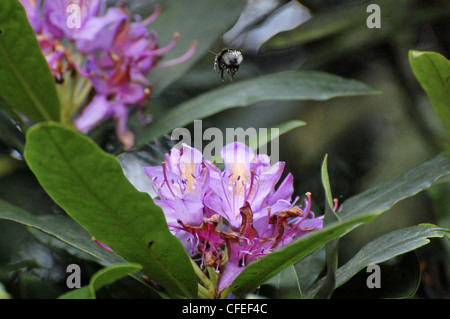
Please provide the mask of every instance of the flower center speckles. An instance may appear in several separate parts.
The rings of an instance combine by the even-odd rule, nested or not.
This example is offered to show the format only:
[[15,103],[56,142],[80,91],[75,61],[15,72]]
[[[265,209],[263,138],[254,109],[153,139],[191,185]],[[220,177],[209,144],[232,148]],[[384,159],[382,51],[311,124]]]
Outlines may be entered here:
[[186,164],[187,163],[182,163],[181,165],[180,163],[180,168],[182,175],[183,179],[186,181],[188,188],[189,186],[189,191],[191,191],[192,193],[194,183],[196,179],[195,176],[196,171],[195,170],[195,165],[194,163],[190,163]]

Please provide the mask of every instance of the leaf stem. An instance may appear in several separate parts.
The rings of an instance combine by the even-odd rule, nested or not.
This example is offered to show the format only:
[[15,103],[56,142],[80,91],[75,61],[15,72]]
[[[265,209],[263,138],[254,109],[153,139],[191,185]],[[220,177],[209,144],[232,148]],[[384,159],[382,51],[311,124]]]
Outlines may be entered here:
[[213,296],[211,292],[204,287],[204,286],[199,283],[198,286],[198,296],[203,299],[212,299]]
[[218,274],[216,272],[214,267],[207,267],[207,269],[212,288],[213,288],[214,291],[217,287]]
[[212,291],[214,290],[214,286],[213,286],[211,281],[208,278],[203,272],[200,268],[195,261],[190,258],[191,262],[192,265],[195,273],[205,287]]

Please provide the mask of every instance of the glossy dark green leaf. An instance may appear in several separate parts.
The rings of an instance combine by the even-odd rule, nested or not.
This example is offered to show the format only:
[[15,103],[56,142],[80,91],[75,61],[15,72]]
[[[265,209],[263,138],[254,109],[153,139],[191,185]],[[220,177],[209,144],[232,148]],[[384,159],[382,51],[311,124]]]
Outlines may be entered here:
[[[248,137],[248,143],[246,140],[245,143],[255,152],[257,152],[269,143],[277,139],[282,135],[296,128],[306,125],[306,123],[302,121],[296,120],[292,120],[273,127],[268,129],[265,133],[253,135]],[[222,155],[218,154],[211,158],[205,158],[211,161],[220,163]]]
[[0,283],[0,299],[11,299],[12,297],[6,290],[4,286]]
[[28,21],[25,10],[18,0],[4,0],[0,2],[0,96],[8,103],[10,107],[28,117],[33,121],[54,120],[59,120],[59,102],[55,87],[55,83],[47,63],[42,53],[35,34]]
[[331,10],[313,15],[312,18],[299,26],[290,30],[284,31],[277,34],[264,43],[261,48],[261,51],[265,51],[275,49],[281,49],[308,42],[321,39],[344,31],[350,28],[361,25],[366,21],[365,10],[367,5],[358,4],[353,6],[344,6]]
[[261,148],[267,144],[278,138],[282,135],[296,128],[306,125],[306,123],[302,121],[296,120],[292,120],[273,127],[273,128],[279,130],[272,132],[272,128],[267,130],[267,134],[262,134],[256,135],[250,138],[248,144],[250,148],[256,152]]
[[[313,52],[330,55],[339,54],[343,50],[357,50],[363,46],[367,47],[394,33],[399,33],[399,29],[432,20],[445,17],[449,6],[445,8],[443,3],[435,4],[418,5],[408,0],[401,0],[393,2],[389,0],[379,0],[375,3],[380,7],[381,19],[381,28],[369,29],[367,22],[373,12],[367,10],[370,3],[364,2],[335,6],[325,6],[323,10],[313,13],[311,19],[295,28],[276,34],[262,45],[261,51],[283,49],[298,45],[323,41],[326,46],[326,50],[322,47],[321,52],[315,51]],[[339,47],[339,39],[341,42]]]
[[75,289],[59,297],[59,299],[95,299],[96,297],[95,292],[103,287],[116,281],[130,274],[140,270],[142,267],[137,264],[124,263],[126,264],[118,264],[107,267],[101,270],[96,273],[91,277],[89,285],[81,288]]
[[[324,5],[313,13],[312,18],[294,29],[279,33],[263,44],[260,51],[278,50],[295,46],[303,46],[307,48],[303,53],[303,68],[316,68],[331,62],[336,62],[357,52],[378,46],[397,37],[403,38],[415,33],[415,28],[419,25],[446,19],[449,9],[448,2],[432,3],[420,3],[407,0],[399,0],[394,2],[389,0],[381,0],[374,2],[358,2],[351,4],[332,6]],[[379,4],[381,11],[381,28],[369,29],[366,23],[372,12],[367,12],[368,4]],[[415,46],[412,42],[409,46]]]
[[76,131],[55,123],[41,123],[28,130],[24,158],[40,183],[56,203],[98,240],[113,249],[116,253],[130,262],[142,264],[143,272],[164,288],[163,293],[173,297],[195,297],[197,293],[197,280],[188,256],[180,241],[169,232],[162,210],[155,205],[148,194],[137,191],[126,178],[119,163],[114,156],[106,153],[87,137]]
[[363,215],[346,221],[341,223],[335,223],[318,231],[315,231],[304,236],[284,247],[271,253],[264,257],[248,265],[233,282],[231,287],[234,294],[239,297],[257,287],[310,253],[321,246],[342,235],[349,229],[359,224],[371,221],[376,215]]
[[450,61],[441,54],[434,52],[409,51],[409,61],[415,76],[427,94],[432,106],[439,115],[448,131],[450,133]]
[[294,266],[290,266],[270,279],[262,285],[259,293],[263,296],[274,299],[298,299],[302,298],[302,294],[301,289],[299,283],[298,275]]
[[276,274],[305,256],[322,245],[345,234],[361,224],[369,222],[401,200],[414,195],[428,188],[439,178],[450,174],[450,161],[445,155],[440,155],[416,167],[409,170],[397,177],[377,185],[367,191],[344,202],[338,214],[341,221],[326,227],[322,230],[311,233],[301,238],[280,250],[274,252],[248,266],[235,280],[232,285],[233,292],[238,296],[263,283]]
[[68,292],[58,297],[58,299],[93,299],[93,298],[90,291],[90,287],[88,286],[84,286],[80,288],[74,288],[74,290]]
[[11,272],[26,268],[27,269],[31,269],[41,267],[41,266],[36,260],[32,259],[28,260],[23,260],[19,262],[14,263],[5,265],[2,264],[0,267],[0,280],[3,280],[9,276]]
[[[429,243],[430,238],[444,237],[445,236],[450,237],[450,230],[437,227],[433,225],[425,224],[414,226],[393,231],[387,234],[383,235],[367,244],[345,264],[337,269],[336,274],[336,281],[335,288],[342,285],[362,269],[370,265],[380,263],[402,254],[416,249]],[[321,280],[308,291],[307,296],[311,297],[316,295],[318,289],[321,285]]]
[[358,216],[375,213],[380,214],[393,206],[399,201],[412,196],[428,188],[440,178],[450,174],[450,160],[448,156],[444,155],[439,155],[428,160],[412,168],[392,179],[377,184],[363,192],[346,200],[340,207],[338,214],[342,221]]
[[[125,263],[127,261],[114,252],[106,250],[93,241],[90,234],[70,217],[55,215],[42,215],[36,216],[31,214],[24,210],[5,201],[0,200],[0,219],[13,221],[30,227],[29,231],[38,239],[45,244],[60,248],[65,250],[70,254],[78,258],[90,260],[106,266]],[[90,298],[89,288],[84,291],[83,288],[76,291],[72,291],[70,296],[73,298]],[[142,282],[141,276],[134,276],[135,279]],[[32,267],[32,264],[27,264],[22,267]]]
[[344,79],[337,76],[321,72],[284,72],[260,77],[255,79],[251,79],[209,91],[179,105],[161,117],[157,119],[137,136],[136,144],[141,145],[170,132],[174,129],[191,123],[230,108],[248,106],[259,102],[273,100],[285,101],[294,100],[325,100],[337,97],[377,94],[377,91],[364,84],[354,80]]
[[[431,196],[433,203],[433,207],[436,218],[436,224],[441,227],[450,229],[450,214],[447,212],[450,212],[450,182],[445,183],[440,183],[430,188],[427,193]],[[444,241],[443,244],[446,254],[450,256],[450,241]],[[450,259],[449,257],[447,265],[450,265]]]
[[91,295],[95,297],[95,292],[101,288],[121,278],[138,271],[142,269],[142,265],[126,263],[124,264],[119,264],[113,265],[99,271],[91,277],[90,284],[89,284]]
[[[5,145],[12,148],[22,152],[24,147],[25,142],[25,138],[23,133],[17,126],[12,119],[5,110],[0,109],[0,141]],[[1,97],[0,99],[0,105],[1,103]]]
[[73,247],[109,264],[122,263],[126,261],[114,252],[107,251],[91,240],[91,235],[79,225],[71,219],[63,216],[36,216],[31,214],[24,210],[5,201],[0,200],[0,219],[10,220],[24,225],[32,227],[50,235]]
[[[319,290],[316,297],[321,299],[326,298],[330,298],[333,292],[336,278],[336,271],[338,263],[338,256],[339,238],[336,238],[325,245],[327,273],[322,285]],[[326,155],[321,168],[322,182],[325,194],[325,207],[324,228],[325,226],[341,221],[333,209],[333,200],[329,178],[328,174],[327,155]]]
[[411,251],[376,265],[372,265],[363,269],[354,276],[345,284],[337,288],[334,292],[333,297],[339,299],[377,299],[386,298],[391,299],[408,298],[412,298],[416,293],[421,281],[421,270],[420,262],[415,252]]
[[323,247],[316,250],[302,259],[294,265],[296,271],[298,275],[298,278],[301,290],[303,292],[307,291],[311,286],[317,279],[322,272],[325,267],[326,261],[325,251]]
[[326,206],[325,214],[327,218],[330,223],[334,222],[339,221],[339,217],[335,213],[333,210],[333,198],[329,179],[328,170],[328,166],[327,162],[328,158],[328,155],[326,155],[323,161],[321,169],[321,177],[325,195],[325,208]]

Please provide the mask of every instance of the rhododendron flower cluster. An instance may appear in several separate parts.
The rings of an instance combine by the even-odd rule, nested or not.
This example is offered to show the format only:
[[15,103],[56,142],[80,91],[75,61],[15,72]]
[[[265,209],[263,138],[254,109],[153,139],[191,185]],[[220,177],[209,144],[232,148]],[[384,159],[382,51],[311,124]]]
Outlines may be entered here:
[[157,195],[155,202],[164,212],[169,228],[182,242],[191,256],[201,256],[200,268],[208,267],[214,269],[219,278],[215,293],[218,297],[233,281],[247,265],[309,232],[323,227],[323,216],[316,217],[311,210],[311,194],[307,193],[303,202],[299,204],[299,197],[293,198],[293,176],[289,173],[277,188],[286,163],[280,162],[271,165],[268,155],[256,154],[244,144],[236,142],[225,146],[221,153],[225,169],[219,169],[213,162],[203,159],[202,153],[196,149],[184,144],[181,150],[173,148],[162,165],[155,167],[144,167],[146,174],[150,177]]
[[[85,134],[111,116],[115,120],[117,136],[127,150],[134,146],[134,134],[126,127],[131,106],[136,106],[140,111],[147,103],[153,87],[146,77],[153,68],[173,65],[189,59],[195,51],[195,42],[185,55],[173,60],[160,62],[162,55],[174,47],[179,37],[176,32],[172,41],[164,47],[159,47],[158,37],[155,31],[148,30],[147,26],[157,18],[161,10],[159,5],[153,14],[143,20],[137,14],[132,22],[127,12],[123,7],[106,7],[106,0],[20,0],[26,11],[31,25],[36,33],[38,41],[56,82],[60,84],[57,88],[62,104],[62,122],[71,122],[75,114],[74,125]],[[79,8],[78,17],[72,15],[70,8],[74,5]]]

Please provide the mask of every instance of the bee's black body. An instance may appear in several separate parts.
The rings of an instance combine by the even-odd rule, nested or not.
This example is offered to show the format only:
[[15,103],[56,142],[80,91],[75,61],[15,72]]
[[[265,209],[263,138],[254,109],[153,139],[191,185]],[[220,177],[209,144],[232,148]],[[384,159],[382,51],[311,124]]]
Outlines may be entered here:
[[222,80],[223,82],[223,74],[225,70],[228,72],[229,78],[232,83],[233,77],[243,60],[243,57],[241,52],[237,50],[231,49],[223,49],[217,54],[215,59],[214,66],[214,70],[218,69],[221,75]]

